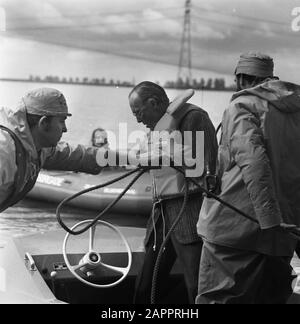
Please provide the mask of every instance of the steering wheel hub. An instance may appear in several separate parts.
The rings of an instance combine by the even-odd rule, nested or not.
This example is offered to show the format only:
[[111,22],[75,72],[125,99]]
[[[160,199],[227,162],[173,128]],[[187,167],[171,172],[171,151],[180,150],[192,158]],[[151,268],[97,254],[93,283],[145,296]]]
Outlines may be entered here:
[[97,262],[101,260],[101,259],[100,255],[96,254],[98,253],[92,252],[89,254],[89,260],[93,263],[99,263]]

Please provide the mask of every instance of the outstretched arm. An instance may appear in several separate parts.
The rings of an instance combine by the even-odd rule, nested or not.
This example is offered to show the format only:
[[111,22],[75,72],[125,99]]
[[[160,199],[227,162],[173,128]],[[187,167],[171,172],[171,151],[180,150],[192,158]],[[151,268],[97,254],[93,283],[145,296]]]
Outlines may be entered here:
[[98,174],[101,170],[103,168],[98,165],[96,158],[98,150],[97,148],[90,147],[86,147],[82,145],[72,146],[67,143],[61,142],[55,148],[47,149],[43,150],[41,158],[42,160],[42,167],[46,169],[55,170],[73,171],[82,172],[93,174]]

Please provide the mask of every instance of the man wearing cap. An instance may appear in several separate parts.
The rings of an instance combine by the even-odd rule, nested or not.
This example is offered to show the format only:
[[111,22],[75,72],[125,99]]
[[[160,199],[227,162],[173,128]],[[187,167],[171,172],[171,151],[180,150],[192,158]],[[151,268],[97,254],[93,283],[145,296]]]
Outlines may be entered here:
[[12,109],[0,108],[0,159],[1,163],[0,174],[0,212],[13,205],[23,198],[32,188],[35,183],[41,168],[50,169],[76,171],[97,174],[101,171],[101,167],[96,163],[97,148],[87,148],[80,145],[73,147],[65,143],[59,143],[63,133],[67,131],[65,121],[68,116],[70,116],[64,95],[57,90],[50,88],[41,88],[29,92],[22,98],[20,103],[16,109]]
[[281,81],[273,76],[273,59],[266,55],[253,52],[241,55],[235,73],[238,92],[233,95],[230,105],[224,112],[222,123],[222,135],[219,149],[218,174],[221,181],[220,198],[238,208],[256,221],[249,220],[226,206],[211,198],[204,199],[197,226],[198,233],[204,240],[199,273],[199,287],[196,303],[228,304],[255,303],[286,303],[292,292],[292,270],[290,264],[297,242],[290,232],[300,225],[300,86]]

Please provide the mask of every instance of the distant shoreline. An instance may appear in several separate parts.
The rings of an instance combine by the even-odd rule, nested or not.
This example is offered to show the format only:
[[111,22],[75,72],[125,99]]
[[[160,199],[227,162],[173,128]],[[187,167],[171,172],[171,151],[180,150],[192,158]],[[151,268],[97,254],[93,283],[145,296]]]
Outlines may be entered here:
[[81,82],[71,82],[67,81],[67,82],[62,81],[58,81],[40,80],[22,79],[16,78],[18,79],[12,78],[0,78],[0,81],[11,82],[20,82],[39,83],[46,83],[74,85],[94,86],[99,86],[118,87],[133,87],[134,85],[115,84],[101,83]]
[[[0,78],[0,81],[9,82],[17,82],[38,83],[59,84],[71,85],[92,86],[113,87],[117,87],[132,88],[136,85],[130,84],[117,84],[103,83],[83,82],[77,81],[79,82],[61,81],[39,80],[24,79],[18,78]],[[208,88],[204,88],[202,89],[198,88],[194,88],[194,90],[205,91],[217,91],[226,92],[230,91],[230,92],[234,91],[233,89],[229,88],[222,89]],[[188,89],[194,87],[180,88],[176,88],[165,86],[163,87],[166,89],[183,90]]]

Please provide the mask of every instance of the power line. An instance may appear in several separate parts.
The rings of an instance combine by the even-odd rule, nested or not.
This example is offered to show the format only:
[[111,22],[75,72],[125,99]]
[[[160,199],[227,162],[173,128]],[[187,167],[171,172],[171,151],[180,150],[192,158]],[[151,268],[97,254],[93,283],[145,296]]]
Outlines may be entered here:
[[89,28],[103,26],[115,25],[128,24],[134,24],[139,23],[143,24],[152,23],[158,21],[166,20],[175,19],[181,18],[181,16],[167,16],[169,17],[165,17],[150,19],[142,19],[130,20],[115,22],[101,22],[85,24],[68,25],[62,26],[64,25],[56,26],[39,26],[17,27],[9,28],[8,26],[6,31],[16,31],[21,30],[19,31],[30,30],[57,30],[68,29]]
[[[84,24],[73,26],[42,26],[38,27],[31,26],[27,27],[16,27],[7,30],[7,33],[16,34],[15,31],[48,30],[80,29],[89,28],[100,26],[126,24],[134,24],[139,23],[143,24],[166,20],[176,19],[177,23],[180,16],[169,16],[165,17],[145,20],[146,19],[129,20],[115,23],[113,22],[106,22],[90,24]],[[77,44],[69,44],[61,43],[57,40],[49,41],[43,41],[42,39],[41,43],[53,44],[69,48],[72,48],[100,53],[133,59],[146,61],[154,63],[164,64],[172,66],[176,66],[175,62],[166,61],[159,58],[150,57],[146,55],[133,53],[116,52],[99,48],[98,49],[81,46]],[[254,31],[266,32],[266,30],[253,26],[237,24],[232,22],[216,20],[207,16],[201,17],[198,13],[194,12],[192,16],[190,15],[190,29],[192,25],[191,22],[192,19],[194,25],[199,20],[215,24],[241,29],[245,29],[249,32]],[[282,36],[295,37],[299,38],[299,34],[284,33],[276,31],[276,35]],[[192,67],[190,62],[186,66],[191,66],[191,70],[200,70],[204,67]],[[187,28],[187,35],[189,35],[186,39],[190,38],[190,32]],[[233,15],[222,13],[227,16],[231,16]],[[210,12],[216,12],[213,10],[206,10]],[[260,21],[259,19],[255,18],[255,21]],[[129,11],[132,12],[141,12],[139,11]],[[25,36],[29,39],[30,35]],[[252,17],[247,17],[251,20],[252,20]],[[277,25],[282,23],[276,22]],[[168,10],[166,8],[162,10]],[[181,14],[180,18],[182,18]],[[188,26],[187,22],[186,26]]]
[[[168,59],[164,60],[157,58],[150,57],[142,54],[131,53],[127,53],[118,51],[114,51],[105,49],[98,48],[98,49],[81,46],[78,44],[71,44],[61,43],[58,41],[50,40],[44,41],[46,40],[39,40],[38,43],[50,44],[62,47],[80,50],[92,52],[99,53],[107,55],[113,55],[113,56],[126,58],[136,60],[146,61],[151,63],[155,63],[176,67],[178,67],[178,62],[177,64],[175,57],[173,62]],[[196,71],[200,70],[200,71],[204,68],[200,67],[194,66],[191,68]],[[27,39],[32,40],[29,36]]]
[[196,10],[201,11],[199,10],[209,12],[221,15],[226,16],[237,18],[241,18],[243,19],[252,21],[265,23],[274,24],[282,26],[287,26],[287,23],[274,20],[266,19],[261,19],[256,17],[238,14],[232,13],[226,13],[222,11],[218,10],[205,8],[197,5],[195,6],[193,6]]
[[[129,11],[123,11],[101,12],[89,14],[67,15],[63,14],[62,16],[39,16],[38,18],[49,19],[56,19],[54,20],[65,18],[86,18],[101,17],[105,17],[115,15],[120,15],[137,14],[141,14],[141,10],[131,10]],[[155,7],[153,8],[147,8],[147,10],[151,10],[156,11],[160,13],[165,11],[174,10],[180,10],[183,8],[181,7]],[[13,19],[9,19],[9,22],[20,21],[27,21],[27,20],[31,21],[36,18],[37,18],[36,16],[32,17],[22,17],[18,16],[20,17],[14,17]]]
[[[120,22],[101,22],[85,24],[68,25],[52,26],[25,26],[7,27],[7,31],[30,30],[52,30],[65,29],[88,28],[110,25],[131,24],[143,23],[142,24],[150,23],[162,20],[175,19],[181,18],[178,16],[167,16],[163,17],[151,19],[144,19],[128,20]],[[252,17],[248,16],[236,15],[231,14],[222,12],[217,10],[213,10],[198,6],[193,5],[193,8],[200,9],[209,12],[221,14],[227,16],[238,18],[243,18],[254,21],[259,22],[267,22],[279,25],[283,25],[283,23],[277,21],[269,20],[265,20],[263,21],[257,18]],[[202,21],[211,22],[215,24],[231,26],[242,29],[245,29],[249,31],[249,27],[253,31],[253,26],[244,25],[240,24],[236,24],[233,22],[225,22],[206,17],[199,16],[197,13],[193,13],[193,17]],[[106,13],[99,13],[94,15],[94,16],[119,14],[136,13],[141,11],[135,10],[124,12],[125,11]],[[181,7],[171,7],[167,8],[160,8],[160,11],[175,9],[179,9]],[[255,30],[265,32],[266,30],[259,28],[256,25]],[[155,8],[151,8],[151,10],[155,10]],[[77,17],[83,17],[82,15]],[[200,13],[203,14],[203,12]]]
[[[199,14],[194,14],[192,18],[196,19],[210,23],[211,23],[224,26],[233,27],[237,29],[243,29],[250,33],[251,32],[255,31],[259,32],[264,33],[267,31],[257,26],[241,24],[236,24],[233,22],[228,22],[213,19],[213,18],[204,17],[197,15]],[[281,28],[280,30],[276,30],[270,29],[270,32],[272,32],[277,35],[275,36],[293,37],[297,37],[299,40],[299,35],[294,33],[288,32],[284,32]]]
[[[193,14],[193,18],[196,19],[210,23],[211,23],[224,26],[224,25],[230,27],[235,27],[241,29],[245,29],[248,31],[250,30],[250,26],[246,25],[239,24],[235,24],[234,22],[223,21],[217,20],[213,18],[204,17],[200,16],[197,14]],[[251,26],[252,31],[253,30],[253,26]],[[258,29],[256,28],[255,28],[256,31]],[[261,31],[263,30],[261,29],[260,29]]]

